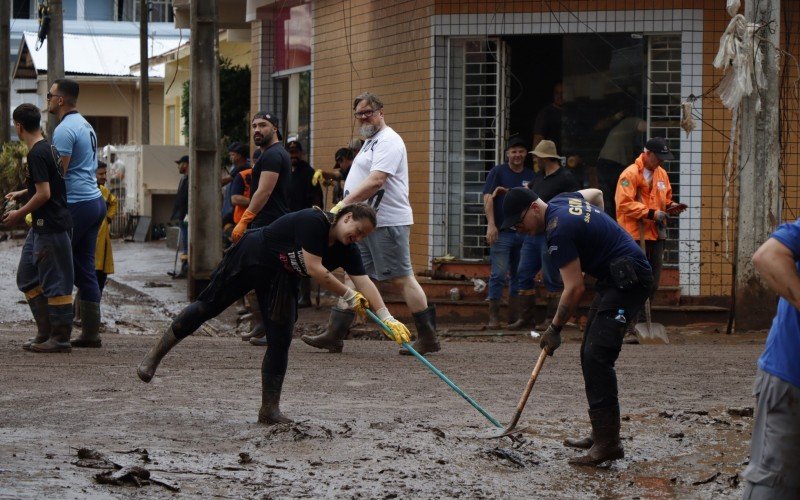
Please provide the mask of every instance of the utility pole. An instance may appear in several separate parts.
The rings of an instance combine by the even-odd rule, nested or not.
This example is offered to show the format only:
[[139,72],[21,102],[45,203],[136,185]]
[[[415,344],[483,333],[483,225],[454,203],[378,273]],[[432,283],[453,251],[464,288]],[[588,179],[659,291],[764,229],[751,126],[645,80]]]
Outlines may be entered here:
[[220,158],[218,152],[220,132],[218,53],[217,0],[191,0],[190,9],[191,37],[190,129],[189,222],[189,282],[188,291],[189,299],[193,300],[205,286],[222,255],[222,234],[219,218],[211,215],[220,213],[221,208],[220,191]]
[[0,144],[10,141],[10,122],[11,118],[10,101],[10,4],[3,2],[3,6],[0,6]]
[[149,76],[148,53],[148,28],[149,6],[148,0],[140,0],[140,102],[141,134],[140,143],[147,146],[150,142],[149,123]]
[[[746,2],[745,15],[748,23],[770,23],[769,27],[762,29],[756,42],[763,52],[763,63],[761,67],[766,80],[766,87],[762,90],[755,88],[753,95],[743,98],[740,113],[739,189],[736,258],[737,263],[735,327],[737,331],[768,328],[775,311],[775,296],[758,276],[751,262],[751,257],[760,245],[766,240],[780,221],[782,204],[779,164],[780,153],[779,134],[779,60],[777,48],[780,44],[780,0],[760,0],[756,2]],[[756,103],[760,96],[760,111],[756,112]]]
[[[49,12],[50,18],[49,31],[47,35],[47,90],[48,92],[54,81],[64,77],[63,23],[63,17],[62,0],[49,0]],[[47,120],[47,132],[48,138],[52,140],[52,135],[57,123],[57,117],[50,115]]]

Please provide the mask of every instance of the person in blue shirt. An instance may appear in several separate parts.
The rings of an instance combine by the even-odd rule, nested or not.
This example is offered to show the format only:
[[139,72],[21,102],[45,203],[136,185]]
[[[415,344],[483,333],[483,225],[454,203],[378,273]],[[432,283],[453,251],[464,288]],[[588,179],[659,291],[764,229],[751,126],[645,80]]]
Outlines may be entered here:
[[489,317],[488,328],[499,328],[500,324],[499,314],[501,301],[506,280],[509,279],[509,324],[516,322],[518,314],[518,267],[525,236],[511,228],[499,229],[503,223],[503,201],[507,190],[517,187],[527,186],[534,176],[534,172],[523,165],[528,149],[523,140],[515,136],[509,140],[506,150],[507,162],[493,167],[488,173],[483,190],[484,212],[487,219],[486,240],[490,247],[491,274],[488,285]]
[[794,222],[780,225],[766,242],[753,255],[752,262],[766,284],[780,296],[775,317],[768,335],[765,348],[757,363],[758,367],[753,390],[756,400],[755,420],[752,432],[750,462],[741,475],[746,480],[743,499],[800,499],[800,476],[797,471],[800,458],[800,220]]
[[100,291],[95,270],[95,251],[98,232],[106,213],[106,204],[96,182],[97,156],[97,139],[94,129],[76,109],[80,85],[71,79],[56,79],[47,95],[48,111],[60,120],[53,134],[53,143],[60,155],[66,184],[67,206],[73,221],[72,237],[71,241],[74,271],[74,281],[80,300],[81,334],[71,342],[72,347],[101,347],[101,341],[99,336],[100,320]]
[[596,188],[560,194],[546,203],[530,188],[513,188],[506,196],[503,206],[504,220],[502,229],[516,228],[518,232],[532,235],[545,233],[550,257],[554,266],[559,269],[564,286],[554,318],[543,334],[540,345],[551,356],[561,343],[560,331],[576,309],[585,290],[583,272],[596,278],[596,294],[591,304],[581,349],[581,363],[592,429],[591,438],[565,440],[565,445],[588,449],[588,454],[568,460],[575,465],[597,466],[604,462],[625,457],[620,440],[620,413],[616,375],[614,366],[620,352],[627,322],[638,314],[646,300],[653,282],[652,270],[643,251],[621,227],[603,211],[602,191]]

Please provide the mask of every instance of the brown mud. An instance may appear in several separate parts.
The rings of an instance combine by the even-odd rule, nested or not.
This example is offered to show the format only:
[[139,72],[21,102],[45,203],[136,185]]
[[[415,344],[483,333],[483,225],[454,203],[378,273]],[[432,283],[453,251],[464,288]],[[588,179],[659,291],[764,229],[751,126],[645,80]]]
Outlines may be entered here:
[[[106,290],[103,306],[106,328],[101,349],[74,349],[71,354],[36,355],[19,348],[34,328],[12,284],[16,245],[0,246],[5,302],[0,330],[0,381],[0,498],[27,498],[216,496],[226,498],[319,497],[370,498],[492,497],[735,498],[742,494],[737,475],[746,465],[752,421],[751,385],[764,332],[730,337],[714,332],[720,325],[702,325],[670,331],[672,345],[624,346],[618,364],[625,458],[595,471],[566,465],[567,459],[581,452],[561,445],[564,438],[589,432],[578,354],[580,332],[565,329],[565,343],[544,366],[518,425],[524,440],[483,439],[491,424],[415,359],[397,354],[397,346],[389,341],[348,340],[342,355],[319,352],[296,339],[292,345],[281,409],[295,423],[268,427],[255,424],[261,396],[259,370],[264,350],[236,338],[247,326],[235,327],[236,316],[231,310],[176,347],[165,359],[150,385],[137,379],[135,368],[171,315],[185,304],[185,282],[172,281],[153,269],[135,269],[141,257],[120,250],[119,274]],[[528,339],[491,338],[482,341],[444,340],[442,352],[428,358],[504,425],[511,418],[539,351]],[[319,331],[326,319],[326,310],[303,309],[297,333]],[[147,247],[169,271],[174,253]]]

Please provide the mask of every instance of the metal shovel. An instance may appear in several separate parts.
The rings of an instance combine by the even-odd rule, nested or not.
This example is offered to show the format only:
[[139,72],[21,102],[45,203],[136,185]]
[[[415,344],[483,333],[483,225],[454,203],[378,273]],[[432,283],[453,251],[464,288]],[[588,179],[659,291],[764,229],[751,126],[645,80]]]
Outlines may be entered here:
[[489,437],[498,438],[508,436],[513,432],[520,418],[536,380],[547,356],[547,351],[543,348],[533,370],[531,376],[521,397],[517,406],[516,411],[510,423],[501,432]]

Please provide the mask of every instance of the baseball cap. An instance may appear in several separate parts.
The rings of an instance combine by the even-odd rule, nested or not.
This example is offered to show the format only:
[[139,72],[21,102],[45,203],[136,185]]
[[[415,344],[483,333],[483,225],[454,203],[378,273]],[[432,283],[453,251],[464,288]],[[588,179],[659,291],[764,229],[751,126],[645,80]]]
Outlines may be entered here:
[[176,165],[177,164],[184,163],[184,162],[188,163],[189,161],[189,156],[187,155],[185,155],[180,158],[181,159],[175,160]]
[[506,193],[503,203],[503,214],[504,218],[503,223],[500,229],[505,230],[510,229],[517,225],[521,220],[523,212],[530,207],[531,204],[540,198],[533,190],[523,187],[515,187]]
[[645,147],[647,150],[653,152],[661,161],[673,160],[674,156],[667,146],[666,142],[663,138],[659,137],[653,137],[646,142]]
[[511,138],[508,142],[506,147],[506,151],[514,147],[522,147],[528,150],[528,147],[524,140],[520,137],[516,136]]
[[277,131],[278,140],[282,140],[282,135],[280,131],[280,124],[279,120],[277,116],[267,111],[259,111],[253,116],[252,120],[259,119],[263,119],[269,122],[276,127]]

